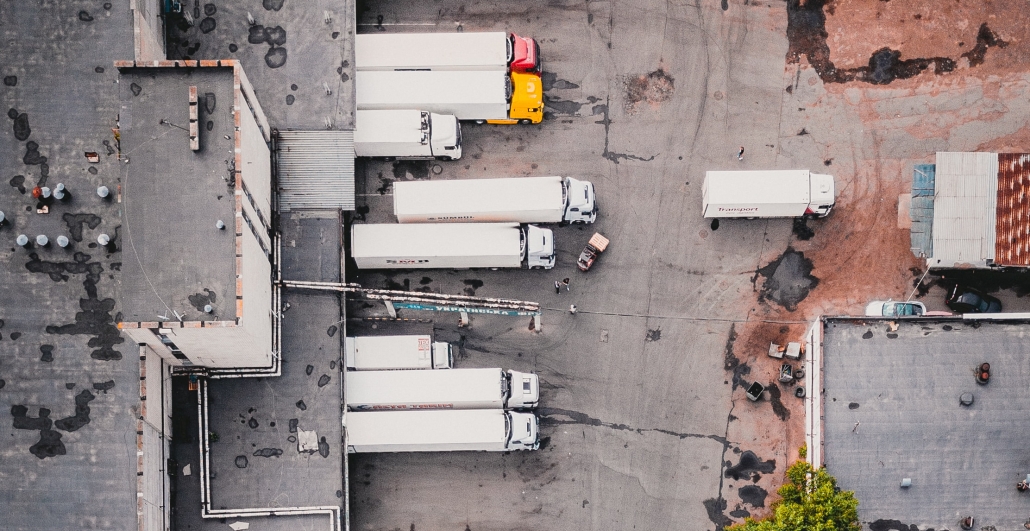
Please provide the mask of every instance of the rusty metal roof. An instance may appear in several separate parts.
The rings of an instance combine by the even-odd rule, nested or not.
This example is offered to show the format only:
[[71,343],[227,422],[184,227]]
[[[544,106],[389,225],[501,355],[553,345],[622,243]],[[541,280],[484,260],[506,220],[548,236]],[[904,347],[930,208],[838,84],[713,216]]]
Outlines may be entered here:
[[1007,153],[998,155],[998,182],[996,216],[995,265],[1003,266],[1030,266],[1030,193],[1030,154]]

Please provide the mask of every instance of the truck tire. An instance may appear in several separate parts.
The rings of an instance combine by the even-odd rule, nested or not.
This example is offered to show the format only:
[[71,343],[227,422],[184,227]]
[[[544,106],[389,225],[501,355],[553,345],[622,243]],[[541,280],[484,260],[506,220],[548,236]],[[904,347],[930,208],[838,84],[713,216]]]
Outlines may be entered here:
[[521,119],[520,121],[519,119],[519,124],[526,125],[531,124],[532,122],[531,120],[527,119]]
[[442,157],[437,157],[437,160],[442,161],[451,161],[456,160],[452,157],[448,156],[440,156]]
[[486,123],[486,120],[481,120],[481,119],[479,120],[475,120],[474,123],[481,125]]

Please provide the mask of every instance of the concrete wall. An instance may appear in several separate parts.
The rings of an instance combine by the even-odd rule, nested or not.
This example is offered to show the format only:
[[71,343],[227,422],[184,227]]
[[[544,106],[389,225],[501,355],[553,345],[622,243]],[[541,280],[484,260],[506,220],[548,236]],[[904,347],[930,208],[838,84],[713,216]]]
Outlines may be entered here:
[[271,173],[271,155],[262,133],[252,113],[245,110],[241,112],[240,127],[241,140],[240,145],[241,150],[240,154],[241,164],[236,168],[240,172],[245,193],[244,202],[245,207],[249,206],[259,212],[266,230],[272,218]]
[[163,35],[163,20],[158,16],[161,11],[161,0],[132,0],[131,6],[133,21],[134,51],[135,61],[153,61],[166,59]]
[[167,368],[155,351],[143,345],[140,349],[141,364],[140,395],[141,412],[138,422],[138,445],[142,454],[138,460],[138,504],[139,531],[167,531],[170,524],[169,512],[170,502],[166,467],[171,429],[171,388]]

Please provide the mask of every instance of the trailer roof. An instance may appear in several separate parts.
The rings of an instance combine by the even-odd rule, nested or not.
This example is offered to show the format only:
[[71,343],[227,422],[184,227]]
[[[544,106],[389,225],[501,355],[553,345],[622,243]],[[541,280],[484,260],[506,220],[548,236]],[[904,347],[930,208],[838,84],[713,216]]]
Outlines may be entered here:
[[395,411],[349,412],[344,416],[350,445],[359,446],[420,443],[425,445],[457,443],[498,443],[505,435],[505,412],[501,410],[424,410],[420,411]]
[[422,120],[422,111],[416,110],[356,110],[354,139],[356,143],[401,142],[413,142],[428,143],[428,137],[423,135]]
[[561,212],[564,206],[562,190],[562,176],[532,177],[394,182],[394,212],[408,216],[428,215],[445,213],[449,215],[458,216],[467,213],[550,210]]
[[348,403],[406,403],[451,402],[458,400],[474,401],[501,400],[501,377],[502,371],[497,368],[472,368],[468,369],[432,370],[352,371],[345,372],[345,391]]
[[430,256],[445,257],[514,255],[521,251],[521,235],[518,223],[439,223],[422,224],[353,224],[352,253],[353,258],[369,258],[403,256]]
[[508,73],[502,71],[363,71],[356,73],[355,88],[355,96],[359,110],[401,103],[422,106],[434,105],[507,104]]
[[475,32],[471,33],[419,33],[359,34],[354,37],[355,66],[357,70],[390,70],[395,68],[412,67],[432,68],[436,67],[489,69],[507,71],[507,32]]
[[764,170],[762,171],[708,171],[705,178],[706,196],[710,203],[759,204],[795,203],[808,203],[810,194],[810,170]]

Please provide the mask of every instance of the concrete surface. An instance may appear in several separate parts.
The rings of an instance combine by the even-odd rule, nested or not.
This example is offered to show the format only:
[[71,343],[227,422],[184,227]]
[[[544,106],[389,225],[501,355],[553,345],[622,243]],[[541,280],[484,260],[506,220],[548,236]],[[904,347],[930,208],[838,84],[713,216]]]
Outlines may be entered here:
[[[176,321],[175,311],[187,320],[236,320],[236,278],[235,195],[229,179],[234,178],[226,161],[234,158],[233,68],[213,68],[186,71],[175,69],[125,69],[118,85],[122,104],[121,129],[121,149],[128,162],[121,167],[122,187],[112,192],[121,194],[124,227],[115,243],[124,247],[126,252],[118,298],[125,321]],[[200,151],[191,151],[189,144],[188,97],[190,86],[197,86],[200,130]],[[214,309],[213,315],[204,314],[204,306],[210,303]],[[218,231],[215,222],[222,220],[227,229]]]
[[[119,116],[117,74],[112,61],[132,57],[132,33],[127,3],[116,3],[106,10],[98,2],[72,1],[56,3],[9,3],[0,8],[0,34],[5,45],[0,55],[0,97],[9,118],[0,129],[0,167],[4,168],[0,205],[7,218],[0,231],[0,420],[0,528],[13,531],[65,529],[133,529],[136,525],[136,469],[135,418],[139,397],[139,361],[136,348],[125,344],[114,326],[116,312],[114,296],[121,252],[106,253],[92,242],[101,231],[115,236],[121,223],[118,204],[101,202],[93,192],[100,183],[117,189],[119,166],[105,147],[115,142],[111,130]],[[72,195],[71,202],[52,205],[49,214],[37,214],[31,192],[35,185],[53,187],[62,181]],[[17,249],[14,239],[20,234],[49,236],[50,248]],[[84,151],[100,152],[100,163],[89,164],[84,156]],[[56,246],[59,234],[72,241],[67,251]]]
[[[332,129],[353,129],[353,33],[354,1],[328,1],[246,0],[242,1],[182,3],[196,19],[193,26],[183,25],[181,18],[171,17],[167,53],[169,59],[236,59],[241,61],[272,127],[282,130],[323,130],[326,117],[332,120]],[[325,85],[332,93],[326,94]]]
[[[1030,471],[1025,448],[1025,426],[1030,419],[1030,372],[1024,359],[1028,344],[1024,323],[1003,324],[986,322],[979,325],[958,320],[917,322],[905,321],[892,333],[884,321],[828,321],[825,325],[823,386],[825,419],[823,432],[827,470],[837,478],[840,488],[855,491],[862,521],[872,529],[900,529],[911,525],[921,529],[957,529],[960,518],[972,515],[978,528],[1017,529],[1028,519],[1026,494],[1014,488]],[[991,364],[991,379],[987,385],[976,384],[973,369],[985,361]],[[961,406],[958,397],[967,391],[975,397],[972,406]],[[911,477],[912,487],[900,489],[900,481]],[[887,527],[892,521],[905,527]]]

